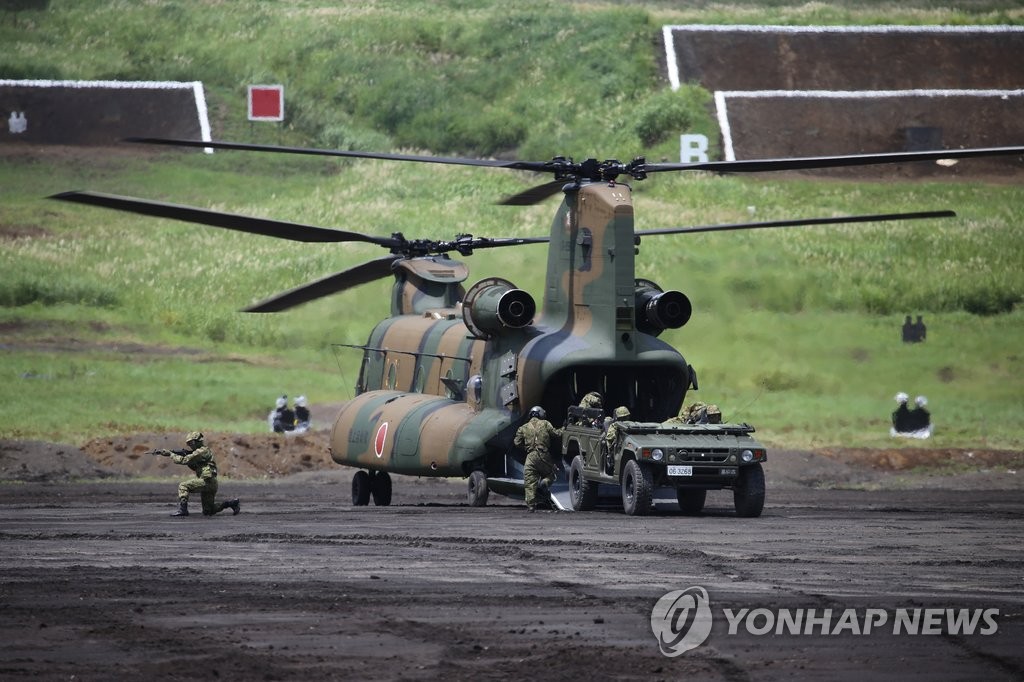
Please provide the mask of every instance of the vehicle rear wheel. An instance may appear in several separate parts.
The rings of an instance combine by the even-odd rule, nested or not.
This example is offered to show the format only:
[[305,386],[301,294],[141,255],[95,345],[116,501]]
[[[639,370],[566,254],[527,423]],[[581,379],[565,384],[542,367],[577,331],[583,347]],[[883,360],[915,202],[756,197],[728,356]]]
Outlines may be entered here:
[[737,482],[734,488],[734,503],[737,516],[751,518],[760,516],[763,509],[765,497],[765,480],[763,470],[760,462],[752,465],[740,468]]
[[588,511],[595,508],[598,496],[598,483],[586,480],[584,473],[583,459],[581,455],[576,455],[571,462],[569,475],[570,499],[573,509],[577,511]]
[[390,506],[392,498],[392,482],[388,473],[384,471],[380,471],[370,476],[371,490],[372,498],[376,506]]
[[622,498],[625,513],[629,515],[646,515],[651,509],[653,498],[653,473],[650,468],[640,464],[635,460],[629,460],[623,469],[621,484]]
[[482,507],[486,505],[488,499],[489,491],[486,474],[480,470],[475,470],[470,475],[468,481],[468,502],[471,507]]
[[695,515],[700,513],[705,506],[707,493],[707,489],[681,488],[676,489],[677,500],[681,511],[685,514],[690,515]]
[[360,470],[354,474],[352,481],[352,504],[355,506],[364,506],[368,505],[371,493],[371,483],[369,475],[366,471]]

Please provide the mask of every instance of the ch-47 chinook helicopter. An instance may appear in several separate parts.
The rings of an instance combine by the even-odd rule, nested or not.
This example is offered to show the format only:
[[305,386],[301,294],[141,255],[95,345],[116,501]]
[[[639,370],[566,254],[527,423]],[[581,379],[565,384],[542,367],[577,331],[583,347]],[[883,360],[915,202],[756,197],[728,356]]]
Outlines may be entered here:
[[[375,326],[365,344],[355,397],[341,407],[330,436],[330,455],[338,464],[359,468],[352,480],[353,504],[390,505],[393,487],[388,473],[467,478],[470,505],[485,505],[489,488],[507,494],[521,476],[523,454],[512,450],[513,436],[533,405],[542,406],[557,427],[586,392],[601,391],[606,407],[628,405],[634,420],[659,423],[677,414],[689,389],[697,389],[697,374],[679,351],[656,337],[664,330],[682,327],[691,316],[691,303],[684,294],[635,276],[635,259],[642,237],[697,232],[950,217],[952,210],[641,230],[635,230],[631,187],[619,178],[638,181],[652,173],[701,170],[730,173],[813,169],[1024,154],[1024,146],[820,157],[691,163],[648,163],[643,157],[627,162],[589,159],[580,163],[559,156],[544,162],[506,161],[310,149],[209,141],[136,138],[132,142],[205,148],[291,153],[503,168],[550,174],[554,179],[504,200],[505,204],[529,206],[561,192],[564,196],[546,238],[493,238],[459,235],[450,241],[408,239],[399,232],[386,237],[220,212],[129,197],[79,191],[53,195],[57,199],[303,242],[365,242],[381,246],[389,254],[253,304],[246,312],[277,312],[380,278],[394,276],[390,316]],[[448,254],[470,255],[476,250],[548,242],[546,281],[538,303],[530,294],[498,276],[485,278],[464,289],[469,269]]]

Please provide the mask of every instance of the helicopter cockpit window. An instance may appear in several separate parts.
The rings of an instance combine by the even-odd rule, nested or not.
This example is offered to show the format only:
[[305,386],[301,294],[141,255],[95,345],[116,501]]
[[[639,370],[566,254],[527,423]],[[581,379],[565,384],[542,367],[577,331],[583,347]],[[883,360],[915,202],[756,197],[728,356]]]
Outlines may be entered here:
[[449,367],[445,374],[445,379],[448,379],[450,381],[444,382],[445,386],[446,397],[450,399],[456,399],[456,391],[453,390],[451,381],[453,377],[452,371]]

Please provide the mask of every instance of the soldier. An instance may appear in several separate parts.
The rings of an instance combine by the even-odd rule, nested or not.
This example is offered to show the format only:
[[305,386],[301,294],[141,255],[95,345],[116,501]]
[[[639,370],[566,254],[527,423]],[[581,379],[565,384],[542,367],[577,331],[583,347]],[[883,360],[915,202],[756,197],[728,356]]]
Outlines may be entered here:
[[911,414],[907,404],[909,397],[905,392],[898,392],[895,397],[898,406],[891,416],[892,422],[891,435],[906,433],[913,430],[911,422]]
[[579,405],[581,408],[595,408],[599,409],[603,408],[603,399],[600,393],[596,391],[591,391],[584,396]]
[[305,396],[300,396],[294,401],[295,429],[295,433],[304,433],[310,429],[310,412],[307,406]]
[[276,407],[270,416],[271,428],[276,433],[283,433],[293,431],[295,427],[295,413],[287,405],[287,395],[282,395],[276,402]]
[[[580,402],[579,407],[587,409],[603,409],[603,399],[601,393],[595,391],[591,391],[584,396]],[[596,427],[601,426],[603,419],[597,418],[589,419],[580,418],[581,422],[592,427]]]
[[619,435],[619,427],[618,422],[624,420],[629,420],[631,416],[629,409],[624,406],[620,406],[614,409],[612,420],[607,426],[603,438],[603,442],[605,449],[605,467],[607,472],[610,473],[614,470],[614,457]]
[[235,499],[217,504],[214,499],[218,488],[217,475],[217,466],[211,449],[204,444],[204,437],[202,433],[194,431],[188,434],[186,440],[187,450],[172,451],[166,449],[152,450],[150,454],[170,457],[176,463],[188,466],[194,473],[193,477],[181,481],[178,487],[179,509],[171,516],[188,516],[188,501],[190,492],[199,492],[201,496],[203,515],[213,515],[227,508],[232,508],[234,516],[240,512],[240,500]]
[[675,424],[718,424],[722,423],[722,414],[720,408],[715,404],[708,404],[701,402],[697,402],[688,407],[684,407],[678,416],[669,419],[664,423]]
[[552,424],[546,420],[546,412],[541,406],[533,406],[529,412],[530,420],[518,429],[514,438],[514,444],[526,450],[527,454],[524,470],[524,489],[527,512],[535,512],[539,487],[547,488],[554,482],[556,474],[556,466],[550,454],[551,438],[562,436],[562,430],[554,428]]

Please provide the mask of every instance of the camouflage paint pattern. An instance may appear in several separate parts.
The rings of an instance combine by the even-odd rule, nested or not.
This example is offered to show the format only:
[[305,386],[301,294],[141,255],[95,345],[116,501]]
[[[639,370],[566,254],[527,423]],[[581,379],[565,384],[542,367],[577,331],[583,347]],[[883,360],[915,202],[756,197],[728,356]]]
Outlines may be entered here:
[[[690,383],[689,367],[678,351],[653,336],[637,331],[635,252],[631,190],[627,185],[608,182],[583,183],[569,188],[552,224],[546,281],[541,310],[533,324],[519,328],[494,326],[493,306],[500,292],[483,290],[466,301],[468,306],[481,306],[478,317],[469,312],[470,319],[487,320],[486,329],[467,327],[461,307],[466,273],[463,264],[441,257],[404,260],[397,264],[393,316],[377,324],[367,340],[355,398],[342,408],[331,434],[331,456],[340,464],[415,475],[464,476],[478,468],[497,476],[496,466],[512,448],[513,437],[531,405],[543,405],[557,427],[564,420],[567,408],[592,389],[603,393],[606,404],[629,404],[637,418],[659,422],[677,413]],[[515,455],[521,462],[526,453],[519,451]]]

